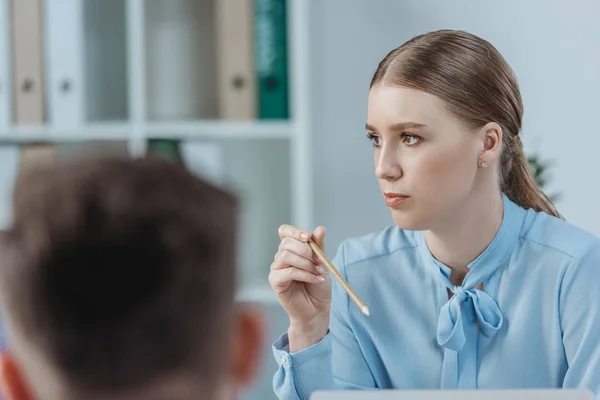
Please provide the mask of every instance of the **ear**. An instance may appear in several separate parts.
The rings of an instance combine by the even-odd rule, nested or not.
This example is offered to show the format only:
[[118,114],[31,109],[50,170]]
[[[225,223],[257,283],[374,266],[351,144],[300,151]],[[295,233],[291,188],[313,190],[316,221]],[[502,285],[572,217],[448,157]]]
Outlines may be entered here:
[[478,163],[480,164],[484,162],[488,165],[495,165],[501,154],[503,133],[500,125],[495,122],[489,122],[480,129],[480,133],[482,140],[482,150],[479,156]]
[[0,354],[0,384],[2,388],[2,393],[5,399],[10,400],[33,400],[33,397],[27,385],[21,370],[15,358],[10,353],[8,350],[3,350]]
[[262,313],[255,305],[236,303],[236,310],[232,333],[230,382],[239,390],[252,384],[260,368],[263,348],[263,344],[266,322]]

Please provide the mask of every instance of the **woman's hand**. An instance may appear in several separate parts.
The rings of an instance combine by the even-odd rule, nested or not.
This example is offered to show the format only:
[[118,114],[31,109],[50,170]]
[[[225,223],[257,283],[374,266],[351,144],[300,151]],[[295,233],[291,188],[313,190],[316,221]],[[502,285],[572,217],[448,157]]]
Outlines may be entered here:
[[[272,264],[269,276],[269,282],[280,303],[290,317],[290,327],[288,331],[291,352],[299,351],[320,341],[326,334],[328,329],[331,298],[331,279],[326,269],[320,262],[308,244],[311,237],[309,232],[290,225],[282,225],[278,231],[281,242]],[[312,235],[313,239],[319,247],[323,249],[325,231],[324,227],[317,227]]]

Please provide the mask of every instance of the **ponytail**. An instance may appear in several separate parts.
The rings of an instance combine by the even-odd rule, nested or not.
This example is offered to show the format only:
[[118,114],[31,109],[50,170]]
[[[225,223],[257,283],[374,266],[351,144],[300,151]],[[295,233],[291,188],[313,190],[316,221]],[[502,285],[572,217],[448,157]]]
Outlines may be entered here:
[[532,209],[539,212],[544,212],[552,216],[563,219],[553,202],[543,191],[534,178],[529,166],[529,163],[523,151],[522,144],[519,135],[506,135],[503,156],[502,169],[501,190],[511,201],[526,209]]

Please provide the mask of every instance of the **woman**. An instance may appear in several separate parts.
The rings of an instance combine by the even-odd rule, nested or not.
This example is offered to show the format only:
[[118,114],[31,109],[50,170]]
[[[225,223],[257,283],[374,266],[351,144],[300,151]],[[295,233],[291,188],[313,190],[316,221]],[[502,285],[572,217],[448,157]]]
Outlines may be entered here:
[[[280,399],[306,399],[314,390],[390,388],[405,389],[450,388],[588,388],[600,397],[600,346],[597,339],[600,328],[600,242],[595,237],[563,221],[553,204],[532,179],[519,135],[523,109],[516,78],[504,59],[492,45],[477,36],[459,31],[438,31],[416,37],[388,54],[380,64],[371,82],[366,130],[374,148],[376,175],[395,225],[379,233],[343,242],[333,262],[370,309],[371,316],[365,317],[323,270],[307,243],[309,232],[285,224],[279,229],[281,243],[268,280],[291,320],[288,332],[273,345],[279,365],[273,385]],[[321,226],[312,233],[317,243],[323,246],[324,230]]]

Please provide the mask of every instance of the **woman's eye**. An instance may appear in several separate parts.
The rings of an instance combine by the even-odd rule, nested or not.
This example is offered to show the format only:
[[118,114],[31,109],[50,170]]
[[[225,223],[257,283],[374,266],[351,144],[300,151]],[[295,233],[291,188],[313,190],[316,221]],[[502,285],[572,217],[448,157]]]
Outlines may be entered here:
[[402,133],[401,136],[401,142],[408,146],[412,146],[417,144],[420,142],[421,138],[415,135],[410,134],[406,133]]
[[368,139],[374,147],[380,147],[381,145],[381,137],[378,136],[370,133],[367,133],[367,137]]

